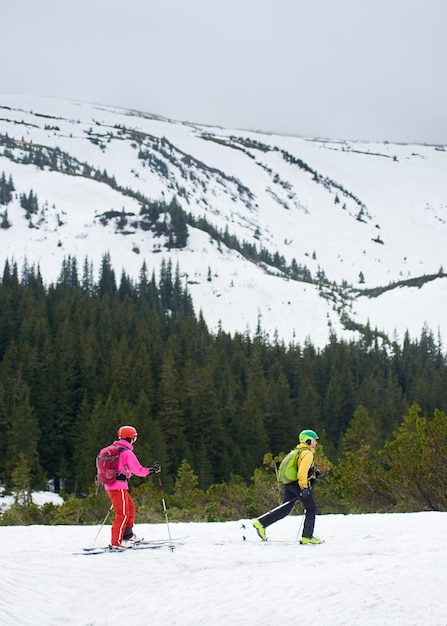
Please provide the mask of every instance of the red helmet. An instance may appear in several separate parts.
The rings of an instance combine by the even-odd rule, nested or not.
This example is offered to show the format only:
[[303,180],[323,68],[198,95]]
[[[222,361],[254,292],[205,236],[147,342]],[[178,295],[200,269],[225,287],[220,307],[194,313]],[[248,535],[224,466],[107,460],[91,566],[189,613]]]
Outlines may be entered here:
[[123,426],[118,429],[117,434],[120,439],[123,439],[130,438],[133,444],[137,439],[138,434],[135,428],[131,426]]

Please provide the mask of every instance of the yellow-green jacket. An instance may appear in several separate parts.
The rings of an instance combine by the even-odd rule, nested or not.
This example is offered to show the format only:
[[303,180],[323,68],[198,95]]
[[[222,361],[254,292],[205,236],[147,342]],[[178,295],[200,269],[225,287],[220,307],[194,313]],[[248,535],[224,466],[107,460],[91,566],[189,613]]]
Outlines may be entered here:
[[309,446],[304,443],[300,443],[296,448],[301,451],[298,460],[297,482],[298,482],[300,488],[303,489],[309,487],[309,480],[315,476],[314,471],[313,459],[314,461],[314,450]]

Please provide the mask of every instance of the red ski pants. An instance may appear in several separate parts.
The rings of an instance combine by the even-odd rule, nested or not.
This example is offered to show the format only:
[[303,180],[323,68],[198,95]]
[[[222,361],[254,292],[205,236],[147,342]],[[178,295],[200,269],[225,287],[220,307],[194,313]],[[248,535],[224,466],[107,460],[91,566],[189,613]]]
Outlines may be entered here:
[[132,528],[134,524],[135,512],[135,505],[127,489],[120,489],[116,490],[107,490],[108,495],[111,500],[115,514],[115,518],[112,524],[111,533],[111,544],[118,547],[121,543],[126,527]]

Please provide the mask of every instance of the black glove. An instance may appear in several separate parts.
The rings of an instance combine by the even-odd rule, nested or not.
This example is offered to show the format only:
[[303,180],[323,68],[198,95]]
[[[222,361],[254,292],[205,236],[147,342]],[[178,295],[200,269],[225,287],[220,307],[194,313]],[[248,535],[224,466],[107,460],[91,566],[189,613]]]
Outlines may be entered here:
[[306,488],[299,493],[300,498],[307,499],[309,496],[310,498],[311,493],[310,489]]
[[316,467],[314,474],[315,474],[315,478],[317,478],[321,476],[321,471],[317,468]]
[[156,460],[153,464],[153,466],[148,468],[150,473],[150,474],[159,473],[161,472],[161,466],[159,462],[157,461]]

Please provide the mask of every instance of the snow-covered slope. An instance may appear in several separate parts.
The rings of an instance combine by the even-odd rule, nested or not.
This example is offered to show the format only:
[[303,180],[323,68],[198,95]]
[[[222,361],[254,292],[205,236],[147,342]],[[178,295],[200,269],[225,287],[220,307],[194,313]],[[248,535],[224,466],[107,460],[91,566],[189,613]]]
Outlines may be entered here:
[[[302,546],[296,543],[302,516],[290,516],[269,528],[269,541],[261,542],[247,520],[218,523],[169,523],[171,538],[188,536],[186,541],[172,552],[167,548],[92,556],[72,555],[97,540],[96,545],[108,545],[111,526],[99,527],[52,526],[0,527],[0,546],[2,557],[2,583],[0,587],[1,625],[6,626],[113,626],[118,623],[139,626],[206,626],[211,623],[217,626],[274,626],[285,623],[304,625],[341,626],[353,624],[361,626],[445,626],[447,605],[444,586],[447,532],[446,512],[422,512],[406,514],[328,515],[317,516],[316,531],[326,542],[317,546]],[[135,529],[148,539],[168,539],[167,524],[143,524]]]
[[[46,282],[57,280],[64,257],[76,256],[80,268],[87,256],[98,273],[103,254],[109,251],[118,279],[122,269],[136,279],[144,262],[157,276],[162,260],[171,258],[189,286],[197,313],[201,309],[211,331],[220,324],[227,331],[254,332],[259,321],[269,336],[302,343],[308,337],[319,347],[327,342],[330,330],[346,338],[356,336],[343,328],[340,318],[344,312],[354,321],[402,338],[406,329],[417,338],[424,324],[447,340],[447,291],[445,247],[447,240],[447,152],[443,146],[402,145],[327,141],[205,126],[174,121],[138,112],[74,102],[3,95],[0,99],[0,176],[12,177],[15,189],[11,203],[0,206],[0,264],[7,259],[38,264]],[[204,217],[214,229],[283,258],[287,268],[294,263],[308,271],[315,282],[298,282],[271,265],[253,263],[202,230],[188,226],[187,247],[167,249],[166,239],[143,227],[139,218],[142,199],[169,203],[175,197],[185,212],[197,220]],[[426,275],[434,278],[415,287],[411,282],[369,298],[356,290],[384,287]],[[38,212],[26,215],[19,198],[31,192],[38,198]],[[334,291],[316,283],[319,275],[339,287]]]

